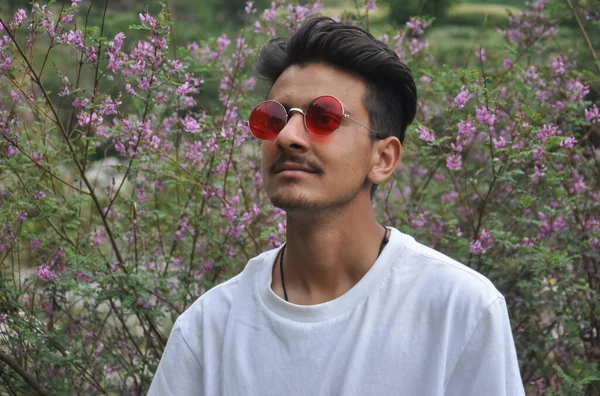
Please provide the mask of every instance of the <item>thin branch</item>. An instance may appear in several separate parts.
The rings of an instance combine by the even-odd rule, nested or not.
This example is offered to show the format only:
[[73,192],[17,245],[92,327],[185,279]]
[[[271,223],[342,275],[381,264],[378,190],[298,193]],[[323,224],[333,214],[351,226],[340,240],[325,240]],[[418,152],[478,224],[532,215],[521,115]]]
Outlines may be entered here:
[[34,390],[37,395],[50,396],[50,394],[44,391],[40,385],[31,374],[26,371],[18,362],[17,360],[12,357],[0,352],[0,360],[7,364],[10,368],[14,371]]
[[576,11],[573,6],[571,0],[565,0],[567,4],[570,9],[573,16],[574,17],[587,45],[590,52],[595,61],[596,67],[600,73],[600,62],[597,54],[596,53],[584,27],[580,20],[579,16],[578,16]]

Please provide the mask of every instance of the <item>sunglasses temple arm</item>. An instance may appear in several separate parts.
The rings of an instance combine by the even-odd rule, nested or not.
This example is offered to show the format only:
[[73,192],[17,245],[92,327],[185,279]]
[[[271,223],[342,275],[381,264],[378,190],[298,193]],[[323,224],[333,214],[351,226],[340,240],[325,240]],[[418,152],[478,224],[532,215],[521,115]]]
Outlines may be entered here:
[[377,138],[382,139],[384,138],[380,135],[374,130],[355,119],[346,114],[345,113],[344,117],[349,119],[353,121],[367,129],[374,133]]

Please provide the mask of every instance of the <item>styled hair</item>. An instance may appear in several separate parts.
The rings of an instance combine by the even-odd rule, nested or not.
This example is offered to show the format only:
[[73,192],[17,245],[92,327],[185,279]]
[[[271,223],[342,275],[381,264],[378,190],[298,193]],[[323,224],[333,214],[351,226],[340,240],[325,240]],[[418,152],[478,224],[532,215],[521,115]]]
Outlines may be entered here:
[[254,64],[255,72],[258,76],[266,80],[272,85],[287,68],[293,65],[303,66],[314,63],[323,63],[352,73],[364,82],[367,88],[362,102],[368,113],[370,127],[383,137],[395,136],[403,143],[407,127],[414,119],[416,113],[417,89],[410,70],[388,46],[360,27],[340,23],[326,17],[318,17],[305,22],[298,30],[286,39],[278,38],[269,40],[262,48]]

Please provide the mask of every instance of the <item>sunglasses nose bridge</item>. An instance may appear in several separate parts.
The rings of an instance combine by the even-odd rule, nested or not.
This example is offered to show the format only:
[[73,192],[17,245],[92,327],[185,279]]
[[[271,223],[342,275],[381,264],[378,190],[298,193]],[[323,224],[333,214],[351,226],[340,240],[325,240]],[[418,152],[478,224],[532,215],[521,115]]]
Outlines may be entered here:
[[[282,145],[287,146],[291,145],[300,146],[305,146],[306,133],[305,112],[299,108],[290,108],[287,112],[287,117],[286,124],[282,130],[278,133],[276,138]],[[301,115],[301,119],[294,121],[293,120],[294,113],[298,113]]]
[[305,123],[306,115],[305,111],[299,108],[290,108],[287,114],[287,122],[288,124],[292,117],[294,112],[296,112],[302,115],[303,123],[306,128],[306,121]]
[[288,112],[288,117],[291,118],[291,113],[296,112],[300,113],[303,117],[305,116],[305,112],[302,109],[298,108],[290,108],[290,110]]

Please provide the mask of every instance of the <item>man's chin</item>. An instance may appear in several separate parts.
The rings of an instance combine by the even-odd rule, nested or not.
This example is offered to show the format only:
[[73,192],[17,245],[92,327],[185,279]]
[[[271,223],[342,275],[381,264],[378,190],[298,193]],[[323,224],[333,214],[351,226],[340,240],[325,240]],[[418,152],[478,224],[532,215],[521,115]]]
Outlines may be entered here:
[[288,213],[312,211],[318,210],[322,206],[315,202],[306,198],[294,197],[285,197],[274,195],[275,196],[269,197],[271,202],[274,206],[287,212]]

